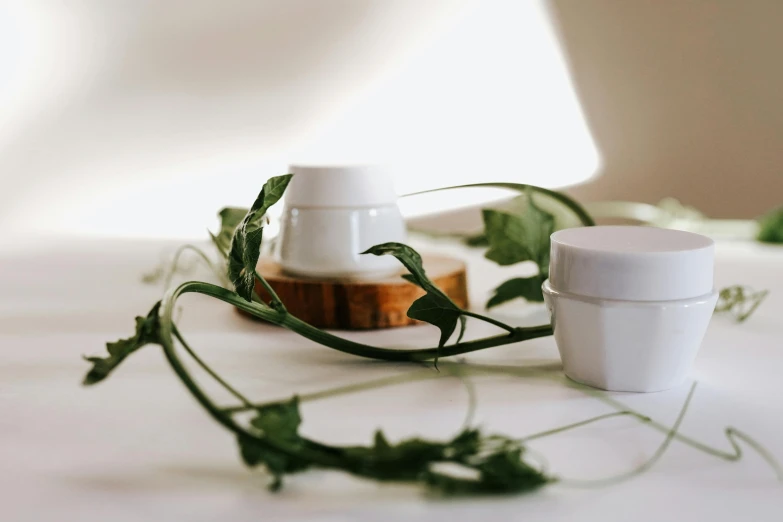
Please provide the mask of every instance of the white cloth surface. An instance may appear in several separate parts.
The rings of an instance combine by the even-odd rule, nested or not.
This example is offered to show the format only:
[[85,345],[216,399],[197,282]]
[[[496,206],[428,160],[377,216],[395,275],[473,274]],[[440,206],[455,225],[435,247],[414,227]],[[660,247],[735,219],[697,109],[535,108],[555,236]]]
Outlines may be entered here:
[[[151,345],[128,359],[107,381],[87,390],[79,384],[88,366],[80,356],[104,353],[104,342],[131,335],[134,315],[144,315],[162,291],[139,280],[173,245],[156,242],[63,241],[0,253],[0,521],[90,521],[399,520],[505,520],[588,521],[721,520],[780,521],[783,516],[783,486],[762,459],[745,445],[741,462],[722,461],[676,441],[647,474],[611,487],[588,489],[554,485],[533,494],[496,498],[446,500],[427,497],[420,488],[375,483],[334,472],[314,471],[287,478],[283,490],[275,495],[266,490],[267,477],[242,466],[233,437],[208,417],[178,381],[158,348]],[[730,451],[723,429],[729,424],[745,431],[783,460],[783,248],[728,243],[719,245],[715,285],[744,284],[772,290],[769,298],[744,325],[718,315],[712,320],[692,377],[700,382],[680,431],[711,446]],[[279,398],[418,369],[410,365],[368,361],[334,352],[286,331],[246,320],[222,303],[200,296],[182,298],[181,328],[195,349],[246,394],[258,400]],[[303,433],[332,444],[369,443],[375,428],[382,427],[392,441],[412,435],[446,438],[460,428],[468,405],[465,386],[455,378],[436,379],[303,404]],[[606,403],[568,384],[561,373],[554,339],[545,338],[469,355],[467,361],[517,366],[538,365],[544,369],[539,377],[475,377],[478,401],[475,422],[490,431],[519,437],[613,411]],[[655,451],[665,435],[628,417],[619,417],[530,443],[531,449],[545,461],[551,473],[574,479],[598,479],[637,467]],[[674,420],[689,389],[687,385],[656,394],[607,394],[669,426]],[[418,327],[343,335],[384,346],[430,346],[438,338],[434,327]],[[499,269],[473,253],[461,252],[469,259],[472,304],[481,305],[492,287],[520,268]],[[514,324],[539,323],[544,317],[543,307],[518,303],[504,307],[495,315]],[[470,338],[494,332],[492,327],[469,322]],[[192,277],[209,278],[207,272],[195,270]]]

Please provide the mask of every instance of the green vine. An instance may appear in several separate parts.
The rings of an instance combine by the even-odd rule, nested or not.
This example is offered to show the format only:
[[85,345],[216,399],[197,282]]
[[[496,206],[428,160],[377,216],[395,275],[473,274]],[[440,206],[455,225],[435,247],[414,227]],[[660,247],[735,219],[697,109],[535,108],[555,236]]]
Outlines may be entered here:
[[[169,290],[145,317],[136,317],[136,331],[132,337],[107,344],[107,356],[86,358],[92,365],[83,382],[91,386],[105,379],[133,353],[150,344],[160,345],[171,367],[186,388],[211,417],[236,437],[242,460],[250,467],[262,466],[272,475],[271,490],[280,489],[284,476],[315,468],[335,469],[373,480],[418,483],[442,494],[452,495],[516,493],[534,490],[556,482],[579,485],[539,469],[530,458],[526,443],[615,416],[629,415],[668,434],[659,449],[646,464],[623,475],[593,483],[597,486],[629,478],[650,469],[674,439],[728,460],[742,456],[736,439],[741,439],[765,457],[781,477],[781,470],[770,454],[756,442],[730,427],[726,433],[736,453],[730,455],[679,435],[678,429],[694,390],[689,395],[675,425],[668,429],[647,417],[624,406],[613,405],[618,411],[518,439],[487,433],[471,426],[472,405],[463,428],[451,439],[442,442],[413,437],[393,444],[378,430],[371,446],[329,446],[299,434],[300,402],[429,377],[458,377],[466,382],[474,406],[470,375],[500,373],[530,375],[530,369],[514,369],[441,362],[442,374],[429,372],[359,384],[279,401],[255,404],[205,363],[188,344],[174,323],[173,315],[178,298],[190,292],[212,297],[265,321],[284,328],[324,346],[351,355],[389,361],[418,362],[459,355],[496,346],[506,345],[553,334],[551,326],[514,327],[492,318],[460,308],[428,279],[418,252],[404,244],[389,243],[372,247],[366,255],[394,255],[408,271],[405,278],[426,292],[409,307],[408,316],[439,328],[439,344],[431,348],[403,350],[372,346],[342,338],[316,328],[291,315],[268,283],[256,272],[267,209],[282,197],[291,175],[273,178],[265,185],[250,210],[240,219],[238,209],[223,210],[221,231],[211,238],[227,262],[227,276],[237,291],[205,282],[189,281]],[[506,184],[480,184],[523,191],[526,210],[520,214],[491,217],[502,226],[488,225],[486,233],[492,257],[499,259],[533,260],[543,270],[550,228],[554,226],[554,218],[537,206],[536,195],[547,197],[575,215],[583,225],[592,225],[592,219],[578,204],[563,195],[535,187]],[[178,354],[177,343],[198,366],[238,401],[239,405],[218,405],[198,384]],[[503,331],[498,335],[462,342],[467,318],[488,323]],[[272,298],[266,304],[254,292],[257,280]],[[448,344],[458,326],[459,330],[455,343]],[[229,242],[226,228],[235,227]],[[249,421],[240,421],[248,412],[252,414]],[[527,238],[520,243],[519,234]]]

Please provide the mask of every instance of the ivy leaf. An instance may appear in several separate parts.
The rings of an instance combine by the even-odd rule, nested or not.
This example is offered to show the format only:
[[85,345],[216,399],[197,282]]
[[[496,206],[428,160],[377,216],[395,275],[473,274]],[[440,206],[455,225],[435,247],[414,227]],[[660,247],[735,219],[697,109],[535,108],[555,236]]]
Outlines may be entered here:
[[[298,396],[287,402],[274,404],[262,407],[257,410],[257,416],[250,421],[251,425],[262,432],[264,437],[273,442],[283,443],[289,448],[296,449],[303,446],[306,441],[298,435],[298,431],[301,421]],[[282,478],[285,474],[298,472],[310,468],[312,463],[277,449],[256,439],[241,435],[238,439],[241,457],[247,466],[254,467],[262,464],[273,477],[269,487],[273,491],[277,491],[282,485]]]
[[240,224],[248,212],[249,209],[237,207],[226,207],[217,212],[221,222],[220,227],[220,231],[216,235],[209,232],[211,238],[216,247],[223,257],[227,257],[235,230]]
[[535,204],[529,190],[522,197],[514,199],[514,212],[491,209],[482,210],[485,232],[489,247],[485,257],[503,266],[510,265],[525,261],[534,261],[538,267],[539,275],[528,278],[514,278],[500,285],[487,303],[487,308],[491,308],[500,304],[519,297],[538,302],[544,301],[540,283],[548,277],[550,249],[550,237],[555,228],[555,220],[552,214],[544,211]]
[[783,244],[783,206],[763,216],[759,221],[760,228],[757,236],[757,240],[762,242]]
[[161,303],[160,301],[155,304],[146,317],[137,316],[135,319],[136,323],[136,331],[132,337],[105,344],[109,355],[105,357],[84,357],[87,361],[93,363],[92,367],[83,380],[83,385],[93,385],[103,380],[129,355],[148,344],[160,344],[158,311]]
[[443,347],[455,331],[458,321],[462,320],[461,328],[459,337],[461,338],[465,329],[464,318],[461,314],[461,310],[448,298],[444,299],[440,295],[428,293],[412,303],[407,313],[408,317],[435,325],[440,329],[441,333],[439,340],[438,347]]
[[287,440],[299,440],[298,430],[302,420],[299,410],[299,399],[295,395],[290,401],[281,403],[272,404],[258,409],[258,415],[251,421],[251,425],[259,429],[265,433],[273,434],[278,438],[283,438]]
[[553,481],[541,472],[527,463],[523,458],[524,448],[512,445],[508,445],[476,462],[470,466],[478,475],[473,478],[468,478],[431,470],[426,473],[424,478],[428,485],[446,495],[460,495],[517,493],[535,490]]
[[737,322],[744,322],[762,303],[769,293],[767,290],[756,291],[750,287],[738,285],[726,287],[719,291],[719,297],[715,309],[716,313],[728,312],[734,316]]
[[517,298],[523,298],[529,301],[536,302],[543,302],[542,284],[545,279],[541,274],[527,278],[513,278],[503,283],[494,290],[494,294],[489,300],[486,305],[488,309]]
[[[445,494],[507,493],[532,490],[549,483],[550,479],[524,461],[523,457],[524,449],[514,441],[503,437],[483,437],[477,429],[466,429],[450,441],[440,442],[416,438],[405,439],[396,444],[390,444],[380,431],[376,432],[374,446],[343,448],[343,454],[347,465],[362,475],[385,481],[422,481],[435,490]],[[473,472],[474,477],[469,479],[436,470],[432,467],[445,462],[452,463]],[[487,447],[496,447],[496,450],[488,451]]]
[[292,177],[291,173],[269,179],[262,189],[253,205],[235,231],[231,243],[229,258],[228,275],[235,287],[237,294],[250,302],[255,284],[255,272],[260,254],[260,248],[263,234],[264,220],[267,210],[281,198]]
[[397,444],[390,444],[380,430],[375,433],[374,446],[365,447],[361,446],[342,448],[342,454],[346,462],[364,475],[371,476],[377,480],[388,481],[418,481],[426,470],[430,462],[438,461],[444,458],[444,450],[448,444],[416,438],[405,439]]
[[363,475],[372,477],[378,480],[420,481],[433,463],[448,461],[455,462],[465,461],[482,451],[485,441],[478,430],[468,429],[460,433],[454,439],[445,442],[431,441],[417,437],[405,439],[396,444],[389,443],[381,431],[376,431],[373,446],[367,447],[362,446],[342,448],[341,452],[347,463]]
[[[445,494],[505,493],[527,491],[546,484],[552,480],[524,462],[524,448],[516,441],[500,436],[485,437],[476,429],[465,429],[450,441],[431,441],[416,437],[403,440],[395,444],[390,443],[379,429],[376,433],[372,445],[340,447],[324,445],[302,437],[298,433],[301,422],[298,397],[288,401],[257,408],[257,415],[250,423],[260,434],[255,437],[239,435],[239,445],[242,458],[249,467],[263,466],[274,476],[269,488],[275,492],[281,487],[283,476],[317,467],[339,469],[379,481],[396,481],[424,483]],[[476,478],[470,480],[433,470],[432,467],[445,462],[458,465],[472,472]]]
[[361,253],[362,255],[371,254],[378,256],[385,255],[393,255],[410,272],[401,277],[417,285],[426,290],[428,286],[433,287],[436,292],[442,293],[428,278],[423,267],[423,262],[419,253],[412,248],[404,244],[395,242],[390,242],[376,245]]
[[550,236],[554,231],[555,224],[554,217],[536,206],[529,192],[526,192],[527,203],[521,211],[517,214],[491,209],[483,209],[482,214],[485,227],[485,234],[490,247],[485,257],[503,266],[509,265],[524,261],[532,261],[536,263],[542,273],[548,271]]
[[385,255],[392,255],[398,259],[410,273],[402,276],[403,278],[421,287],[426,293],[412,304],[408,310],[407,316],[436,326],[441,332],[438,347],[443,347],[454,332],[459,321],[461,326],[458,342],[462,337],[465,327],[465,319],[462,315],[462,311],[447,295],[434,285],[426,275],[421,257],[412,247],[399,243],[392,242],[373,246],[362,254]]

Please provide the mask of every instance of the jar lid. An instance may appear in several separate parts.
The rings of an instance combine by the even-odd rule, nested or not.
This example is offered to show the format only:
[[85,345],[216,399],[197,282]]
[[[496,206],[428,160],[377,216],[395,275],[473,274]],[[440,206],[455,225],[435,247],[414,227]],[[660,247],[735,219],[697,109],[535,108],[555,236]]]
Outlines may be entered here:
[[713,292],[714,241],[710,238],[690,232],[641,226],[595,226],[560,230],[551,235],[550,282],[553,288],[562,292],[597,298],[638,301],[658,301],[688,299]]
[[303,207],[334,208],[355,208],[394,205],[397,201],[392,177],[388,171],[381,167],[370,165],[344,166],[291,165],[288,171],[294,175],[286,192],[286,202],[288,206]]

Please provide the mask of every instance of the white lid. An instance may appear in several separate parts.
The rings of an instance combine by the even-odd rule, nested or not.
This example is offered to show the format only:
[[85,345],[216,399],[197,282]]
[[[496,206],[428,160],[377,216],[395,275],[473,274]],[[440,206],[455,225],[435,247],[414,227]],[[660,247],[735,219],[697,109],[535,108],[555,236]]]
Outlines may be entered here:
[[352,166],[325,166],[291,165],[288,171],[294,175],[286,192],[286,205],[297,207],[344,208],[368,207],[394,205],[397,201],[392,176],[383,167],[366,165]]
[[551,235],[550,283],[554,289],[562,292],[600,298],[637,301],[660,301],[692,298],[710,293],[713,289],[714,243],[712,239],[694,233],[660,228],[633,226],[594,226],[560,230]]

